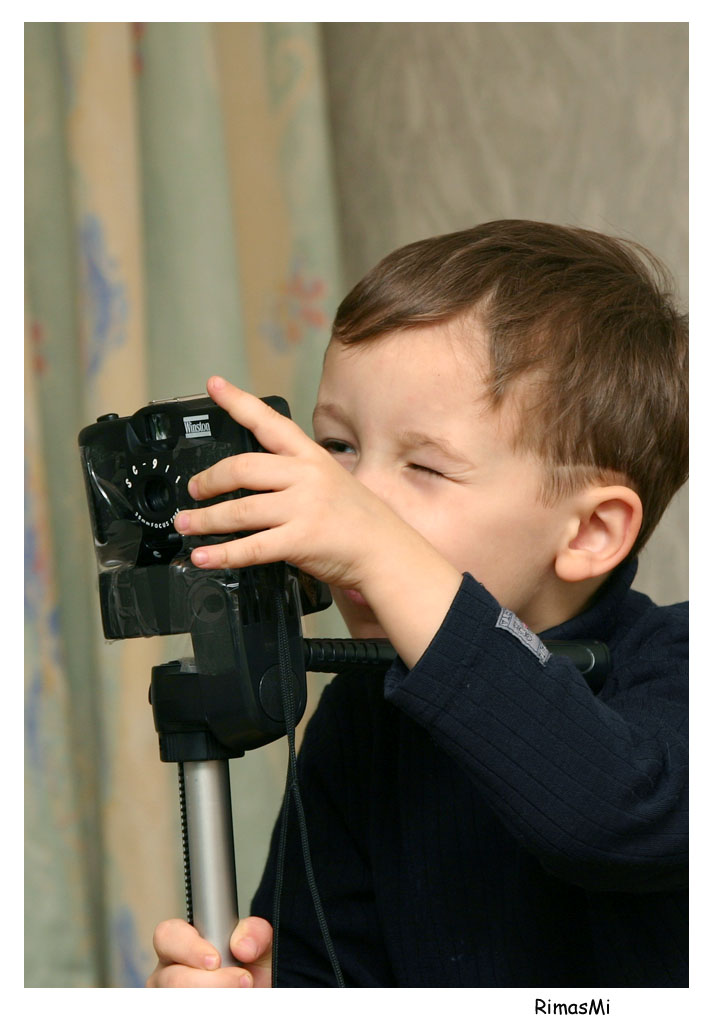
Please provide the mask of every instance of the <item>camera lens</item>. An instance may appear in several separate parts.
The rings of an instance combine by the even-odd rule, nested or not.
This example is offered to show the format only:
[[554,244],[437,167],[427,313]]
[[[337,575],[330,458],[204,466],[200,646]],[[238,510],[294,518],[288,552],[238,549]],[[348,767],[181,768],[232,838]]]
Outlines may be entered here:
[[157,477],[152,477],[145,481],[143,495],[145,503],[150,512],[160,515],[172,513],[173,509],[174,501],[171,488],[165,478]]

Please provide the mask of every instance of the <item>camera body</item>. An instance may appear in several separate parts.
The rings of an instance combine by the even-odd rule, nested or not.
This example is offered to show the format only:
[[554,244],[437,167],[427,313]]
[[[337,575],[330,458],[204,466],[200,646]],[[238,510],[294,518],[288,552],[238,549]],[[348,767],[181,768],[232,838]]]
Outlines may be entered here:
[[[255,437],[206,395],[152,403],[128,418],[109,413],[79,432],[79,444],[97,560],[102,626],[107,639],[190,633],[195,661],[186,671],[178,662],[161,668],[154,677],[150,693],[164,761],[232,756],[282,736],[285,730],[281,688],[284,643],[289,654],[295,721],[303,715],[306,697],[301,615],[329,607],[331,599],[328,587],[287,563],[218,570],[197,569],[189,559],[193,548],[229,537],[181,537],[173,527],[177,511],[213,503],[194,501],[186,488],[192,475],[231,455],[262,450]],[[270,397],[263,400],[283,415],[290,415],[284,398]],[[241,498],[247,491],[236,491],[220,496],[219,501]],[[179,753],[173,751],[173,736],[179,739]]]
[[[151,403],[128,418],[109,413],[79,432],[79,444],[98,567],[103,633],[109,639],[191,632],[194,610],[187,598],[197,581],[209,576],[212,581],[229,587],[241,583],[244,569],[207,573],[192,566],[190,554],[194,548],[225,537],[181,537],[173,527],[177,510],[196,508],[213,503],[193,500],[187,488],[190,477],[230,455],[263,450],[252,433],[237,423],[206,395]],[[328,588],[291,567],[291,574],[298,578],[304,614],[330,605]],[[289,416],[288,404],[282,397],[269,397],[262,400],[283,415]],[[220,496],[219,501],[242,497],[246,491],[236,491]],[[249,575],[264,576],[256,568]]]
[[[128,418],[109,413],[81,431],[79,442],[100,572],[130,565],[137,567],[168,564],[186,551],[185,541],[174,530],[174,516],[179,509],[195,508],[205,504],[192,500],[187,489],[190,477],[229,455],[261,449],[252,434],[237,423],[206,395],[153,403]],[[263,400],[283,414],[288,415],[287,403],[278,397]],[[242,496],[239,492],[223,496],[221,500]]]

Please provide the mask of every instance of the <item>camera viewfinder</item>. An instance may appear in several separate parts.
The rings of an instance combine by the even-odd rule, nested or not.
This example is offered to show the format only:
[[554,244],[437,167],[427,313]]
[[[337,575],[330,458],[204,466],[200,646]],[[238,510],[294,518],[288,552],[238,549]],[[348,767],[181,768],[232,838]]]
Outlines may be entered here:
[[148,415],[149,426],[151,439],[157,441],[167,440],[170,436],[170,418],[166,413],[160,412],[154,412]]

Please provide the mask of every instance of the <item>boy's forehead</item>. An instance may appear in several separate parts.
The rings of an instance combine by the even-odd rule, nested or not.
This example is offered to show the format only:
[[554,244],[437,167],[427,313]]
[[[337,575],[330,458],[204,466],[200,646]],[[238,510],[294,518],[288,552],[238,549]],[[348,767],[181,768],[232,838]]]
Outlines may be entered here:
[[398,408],[403,404],[421,409],[423,404],[440,415],[448,413],[448,402],[459,406],[461,400],[469,412],[487,399],[487,368],[483,367],[476,338],[467,332],[463,334],[447,325],[428,325],[391,332],[363,342],[343,343],[335,339],[331,340],[325,355],[318,396],[318,405],[337,403],[344,397],[359,402],[379,394],[385,397],[388,405]]
[[482,428],[492,436],[510,445],[517,435],[524,402],[524,387],[511,387],[502,403],[493,403],[491,395],[489,349],[485,332],[479,320],[470,316],[458,321],[403,329],[360,342],[344,343],[332,338],[326,351],[314,418],[330,414],[336,419],[347,420],[351,401],[370,403],[370,397],[378,394],[393,416],[405,419],[411,431],[421,425],[437,435],[444,422],[454,434]]
[[413,426],[423,414],[448,420],[454,411],[466,418],[479,416],[488,400],[480,364],[471,353],[467,338],[461,338],[437,325],[392,332],[364,342],[343,343],[334,338],[329,345],[324,362],[315,415],[343,411],[343,406],[379,403],[378,408],[387,408],[391,414],[410,421]]
[[413,358],[441,366],[453,363],[457,371],[478,379],[486,377],[489,369],[489,350],[486,333],[479,318],[471,313],[440,323],[416,325],[377,335],[370,339],[352,343],[342,343],[334,335],[330,340],[324,356],[323,372],[331,365],[347,360],[362,360],[369,363],[381,363],[384,358],[409,364]]

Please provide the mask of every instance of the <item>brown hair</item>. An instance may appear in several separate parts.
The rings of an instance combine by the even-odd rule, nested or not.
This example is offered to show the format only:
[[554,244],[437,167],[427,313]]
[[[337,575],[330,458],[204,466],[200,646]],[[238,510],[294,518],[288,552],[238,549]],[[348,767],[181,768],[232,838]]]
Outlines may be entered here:
[[514,444],[539,455],[548,468],[542,498],[549,502],[589,482],[621,479],[638,492],[644,508],[643,524],[632,554],[641,550],[688,471],[688,318],[675,309],[671,279],[661,262],[639,244],[587,230],[522,220],[501,220],[407,245],[384,258],[341,302],[333,326],[333,339],[346,344],[369,341],[396,330],[460,319],[463,326],[471,313],[487,332],[490,362],[489,391],[491,406],[498,408],[516,381],[525,380],[522,415]]

